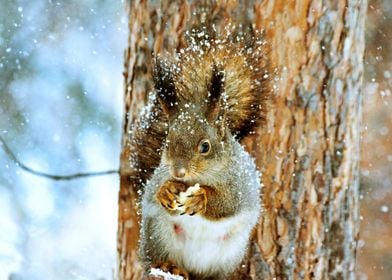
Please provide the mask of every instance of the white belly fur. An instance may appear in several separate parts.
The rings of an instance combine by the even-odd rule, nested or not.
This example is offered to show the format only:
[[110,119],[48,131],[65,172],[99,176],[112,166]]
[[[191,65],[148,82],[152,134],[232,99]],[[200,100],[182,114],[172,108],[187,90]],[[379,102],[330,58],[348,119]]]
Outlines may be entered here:
[[[169,254],[169,258],[190,272],[200,274],[214,274],[215,271],[225,271],[229,273],[239,265],[244,255],[249,238],[250,232],[255,225],[259,216],[258,209],[254,211],[245,211],[235,216],[217,221],[210,221],[198,215],[193,216],[183,215],[172,216],[167,213],[164,220],[157,221],[156,226],[160,227],[160,232],[165,233],[161,241]],[[174,228],[177,224],[183,231],[177,234]],[[157,210],[154,204],[155,210],[162,211],[162,209]]]

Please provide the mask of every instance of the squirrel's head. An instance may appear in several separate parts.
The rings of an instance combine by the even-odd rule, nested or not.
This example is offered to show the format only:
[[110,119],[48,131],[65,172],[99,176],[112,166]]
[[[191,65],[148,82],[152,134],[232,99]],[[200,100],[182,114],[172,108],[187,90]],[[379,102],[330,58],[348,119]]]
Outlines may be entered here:
[[175,79],[181,79],[181,77],[169,63],[157,59],[155,63],[154,79],[158,99],[164,112],[169,120],[169,127],[162,159],[164,163],[168,165],[172,176],[176,179],[192,182],[198,182],[209,177],[216,177],[220,170],[226,166],[228,158],[227,153],[230,153],[230,141],[226,140],[231,137],[230,131],[226,128],[224,113],[222,109],[222,96],[224,93],[224,72],[220,70],[218,66],[214,64],[211,65],[206,74],[208,78],[204,79],[204,85],[200,85],[199,88],[177,88]]

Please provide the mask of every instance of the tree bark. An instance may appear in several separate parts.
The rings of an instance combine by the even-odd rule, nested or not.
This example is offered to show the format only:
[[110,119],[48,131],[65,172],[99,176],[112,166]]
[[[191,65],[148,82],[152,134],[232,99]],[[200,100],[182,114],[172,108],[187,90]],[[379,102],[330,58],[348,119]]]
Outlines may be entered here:
[[138,222],[137,201],[140,182],[144,180],[129,159],[135,150],[130,139],[133,125],[146,100],[147,93],[153,89],[151,74],[151,53],[167,51],[172,54],[184,45],[184,31],[193,26],[207,22],[222,27],[229,21],[265,30],[266,39],[270,46],[270,61],[280,72],[274,78],[273,94],[266,126],[258,129],[257,134],[243,141],[248,150],[256,159],[257,165],[262,172],[264,212],[256,230],[250,253],[243,266],[241,278],[265,279],[355,279],[356,246],[358,237],[359,151],[361,113],[361,87],[363,67],[364,39],[364,23],[367,5],[366,1],[343,0],[303,0],[291,1],[277,0],[255,1],[157,1],[137,0],[129,2],[129,45],[125,53],[125,97],[123,147],[121,157],[121,177],[119,197],[118,238],[118,279],[142,279],[142,270],[137,261]]

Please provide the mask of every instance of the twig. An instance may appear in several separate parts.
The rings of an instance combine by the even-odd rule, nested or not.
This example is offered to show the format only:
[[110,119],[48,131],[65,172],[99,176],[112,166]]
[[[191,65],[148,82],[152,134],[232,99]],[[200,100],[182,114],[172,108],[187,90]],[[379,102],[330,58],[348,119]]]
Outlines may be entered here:
[[71,180],[79,178],[97,176],[107,175],[114,174],[119,174],[119,170],[111,170],[95,172],[77,173],[66,175],[56,175],[45,173],[46,172],[37,171],[29,167],[24,164],[19,160],[8,146],[4,139],[0,136],[0,141],[2,144],[3,149],[5,152],[16,164],[18,166],[25,171],[35,175],[43,177],[54,180]]

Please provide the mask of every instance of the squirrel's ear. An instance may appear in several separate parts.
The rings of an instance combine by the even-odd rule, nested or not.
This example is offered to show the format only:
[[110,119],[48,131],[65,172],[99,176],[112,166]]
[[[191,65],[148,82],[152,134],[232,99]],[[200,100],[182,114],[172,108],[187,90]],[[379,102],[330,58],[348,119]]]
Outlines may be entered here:
[[217,119],[219,115],[220,109],[220,102],[221,96],[224,90],[224,72],[221,70],[214,64],[212,71],[211,82],[210,81],[209,92],[209,98],[207,108],[207,118],[209,121],[213,121]]
[[160,103],[165,114],[172,116],[175,110],[174,109],[177,99],[175,93],[175,89],[172,64],[167,59],[163,59],[158,55],[156,55],[154,60],[153,73],[153,77],[155,85],[155,88],[157,92],[157,96]]

